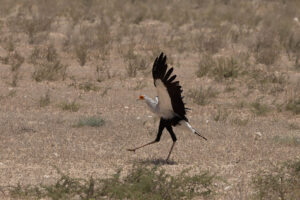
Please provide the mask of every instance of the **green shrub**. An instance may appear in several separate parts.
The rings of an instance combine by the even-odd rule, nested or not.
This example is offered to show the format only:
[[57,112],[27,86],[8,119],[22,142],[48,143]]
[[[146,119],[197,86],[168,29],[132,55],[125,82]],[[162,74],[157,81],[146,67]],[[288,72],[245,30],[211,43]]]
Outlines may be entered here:
[[172,176],[166,173],[165,170],[159,167],[154,167],[150,168],[145,166],[136,166],[123,178],[121,178],[121,169],[111,177],[106,179],[96,178],[91,177],[88,179],[79,179],[73,178],[60,172],[61,177],[55,183],[47,185],[31,186],[30,185],[24,186],[18,185],[9,187],[10,194],[13,198],[52,199],[121,199],[144,200],[156,199],[159,200],[184,199],[192,199],[196,197],[207,198],[215,194],[215,188],[214,184],[216,177],[207,172],[202,173],[190,176],[188,174],[188,170],[184,170],[178,176]]
[[88,126],[95,127],[99,127],[103,125],[104,125],[105,121],[99,116],[91,116],[93,117],[82,118],[81,117],[76,125],[76,127]]
[[290,161],[279,167],[275,167],[271,170],[266,171],[266,170],[261,171],[256,174],[253,178],[253,187],[255,191],[254,199],[258,199],[262,200],[266,199],[267,200],[271,199],[274,200],[296,199],[300,199],[300,161]]

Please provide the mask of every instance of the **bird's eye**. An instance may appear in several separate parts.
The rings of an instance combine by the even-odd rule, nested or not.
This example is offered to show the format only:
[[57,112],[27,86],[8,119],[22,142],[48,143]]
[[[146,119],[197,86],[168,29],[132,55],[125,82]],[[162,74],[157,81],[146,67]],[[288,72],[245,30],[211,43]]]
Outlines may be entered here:
[[144,100],[144,96],[139,96],[139,99]]

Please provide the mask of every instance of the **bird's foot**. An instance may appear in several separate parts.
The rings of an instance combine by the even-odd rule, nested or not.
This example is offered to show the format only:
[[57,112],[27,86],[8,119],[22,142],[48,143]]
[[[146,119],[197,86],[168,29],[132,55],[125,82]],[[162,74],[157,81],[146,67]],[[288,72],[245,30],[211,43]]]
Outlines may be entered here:
[[130,151],[135,153],[136,149],[127,149],[127,151]]
[[165,164],[169,165],[173,165],[177,163],[173,160],[166,159],[165,162]]

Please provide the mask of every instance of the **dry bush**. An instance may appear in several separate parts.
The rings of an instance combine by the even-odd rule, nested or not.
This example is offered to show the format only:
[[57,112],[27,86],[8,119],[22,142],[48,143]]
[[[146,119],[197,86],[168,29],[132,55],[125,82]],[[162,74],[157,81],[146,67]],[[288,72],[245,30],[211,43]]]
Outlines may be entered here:
[[249,120],[250,119],[242,119],[238,117],[234,119],[233,118],[232,122],[234,125],[241,126],[246,126],[248,124]]
[[230,78],[236,78],[241,72],[240,73],[241,69],[239,62],[238,64],[238,60],[232,57],[229,58],[225,57],[221,57],[213,58],[209,55],[204,55],[201,59],[198,65],[198,71],[197,69],[196,74],[199,78],[200,77],[207,75],[216,79],[214,80],[221,81]]
[[298,81],[298,82],[295,86],[293,90],[293,93],[286,103],[286,105],[285,106],[286,110],[293,112],[292,113],[297,115],[300,114],[300,81]]
[[84,82],[86,83],[79,84],[79,89],[81,89],[85,91],[85,92],[94,91],[99,91],[100,88],[91,82]]
[[25,33],[27,33],[29,38],[29,44],[38,43],[43,40],[48,36],[49,31],[52,21],[52,19],[50,18],[46,18],[39,16],[33,16],[32,18],[24,21],[24,25],[23,30],[24,28]]
[[187,97],[192,99],[194,103],[198,104],[203,106],[210,103],[211,99],[217,96],[218,92],[213,88],[211,87],[205,88],[201,87],[198,89],[192,89],[187,92]]
[[80,118],[76,125],[74,126],[77,127],[89,126],[92,127],[98,127],[103,126],[105,122],[103,118],[99,116],[93,116],[91,117],[84,117]]
[[16,87],[17,85],[17,83],[19,79],[19,72],[14,72],[12,76],[12,79],[11,86]]
[[294,57],[293,54],[295,55],[300,49],[300,35],[299,33],[300,29],[299,24],[295,21],[295,17],[299,17],[299,11],[298,7],[300,6],[300,2],[294,1],[290,1],[284,5],[276,4],[272,4],[272,5],[274,12],[269,13],[265,13],[263,26],[262,28],[271,30],[275,33],[275,37],[277,37],[280,44],[286,51],[289,57],[290,58]]
[[112,47],[112,39],[113,39],[110,32],[110,27],[108,23],[106,22],[105,21],[103,16],[102,19],[95,27],[95,30],[93,42],[93,48],[96,49],[99,54],[100,58],[103,60],[107,59],[108,56]]
[[251,104],[252,110],[253,113],[260,116],[265,116],[269,111],[270,113],[270,107],[268,105],[260,103],[259,101],[256,101]]
[[59,61],[55,62],[47,62],[41,63],[37,66],[35,66],[35,70],[32,75],[33,79],[37,81],[38,82],[46,80],[50,81],[54,81],[60,79],[64,80],[66,76],[66,70],[67,66],[63,64],[59,63],[61,62]]
[[[39,199],[43,198],[50,199],[116,199],[141,200],[147,200],[156,199],[160,200],[183,199],[192,199],[201,197],[205,199],[212,198],[216,193],[216,186],[217,182],[222,182],[219,177],[209,172],[201,172],[190,176],[189,170],[183,170],[178,175],[174,176],[169,174],[160,166],[148,167],[140,164],[139,166],[134,166],[123,178],[121,175],[121,170],[119,170],[110,177],[106,178],[95,178],[91,177],[82,179],[74,178],[57,170],[60,176],[59,179],[52,183],[46,185],[42,184],[36,186],[30,185],[23,186],[20,184],[13,186],[6,187],[12,198],[23,199]],[[78,124],[78,126],[102,126],[104,122],[102,118],[98,117],[91,118],[83,119]]]
[[147,86],[147,83],[145,81],[141,80],[137,80],[136,85],[133,89],[134,90],[140,90]]
[[11,35],[7,37],[3,39],[4,40],[0,43],[2,43],[2,47],[6,50],[10,52],[13,52],[15,50],[17,41],[18,40],[14,39],[13,35]]
[[[278,135],[273,137],[273,141],[277,144],[288,146],[300,146],[300,137],[294,136],[280,136]],[[291,129],[296,127],[290,127]]]
[[84,66],[87,60],[88,56],[88,51],[89,49],[88,45],[87,45],[83,42],[84,43],[79,43],[75,45],[75,53],[78,61],[80,65],[80,66]]
[[71,102],[63,102],[58,105],[62,110],[66,111],[77,112],[79,110],[80,106],[80,104],[76,103],[76,100],[75,100]]
[[25,17],[24,14],[20,14],[14,17],[15,18],[10,18],[8,22],[10,28],[12,32],[17,31],[21,31],[27,34],[28,36],[28,40],[29,44],[38,43],[45,40],[45,39],[48,35],[52,21],[52,19],[53,18],[42,15],[34,15],[29,17]]
[[109,67],[104,67],[100,65],[96,65],[97,80],[98,82],[102,82],[106,80],[107,79],[113,78],[112,77],[112,76],[108,68]]
[[262,92],[274,95],[277,95],[285,91],[286,87],[288,83],[288,76],[286,73],[274,72],[270,72],[265,70],[254,68],[248,71],[247,70],[247,75],[249,78],[248,84],[247,84],[249,89],[253,89],[254,88],[258,89]]
[[275,31],[266,29],[268,30],[263,29],[263,30],[259,32],[254,45],[254,55],[257,61],[258,62],[267,65],[271,65],[275,63],[275,62],[278,58],[280,54],[280,47],[278,42],[276,38]]
[[17,51],[12,51],[14,52],[9,52],[9,54],[4,58],[3,59],[4,63],[9,64],[11,65],[12,79],[11,86],[16,87],[19,79],[19,70],[25,59],[24,57],[20,55]]
[[214,68],[215,62],[211,55],[209,55],[205,54],[205,55],[201,57],[200,61],[198,63],[198,70],[196,72],[197,77],[201,78],[202,77],[207,75],[210,71],[213,66]]
[[23,1],[18,4],[17,8],[13,14],[9,15],[7,22],[7,25],[12,33],[18,33],[22,32],[28,35],[28,40],[29,44],[37,44],[46,41],[52,24],[54,21],[56,16],[59,9],[57,5],[57,1],[44,1],[37,3],[34,1]]
[[35,46],[30,56],[29,60],[31,64],[37,65],[45,61],[45,60],[49,62],[54,62],[58,60],[59,58],[56,48],[52,45],[47,45],[49,46]]
[[[224,30],[224,27],[221,27],[217,26],[219,27],[214,27],[214,30],[212,31],[205,31],[201,32],[195,36],[194,36],[193,40],[194,40],[192,45],[196,51],[203,52],[205,52],[209,54],[216,54],[218,51],[226,46],[226,37],[223,36],[226,35],[227,30]],[[190,35],[187,35],[185,40],[190,40]]]
[[11,65],[11,71],[13,72],[18,71],[20,67],[23,63],[25,59],[24,57],[20,55],[17,51],[13,52],[8,55],[9,64]]
[[300,52],[298,53],[297,54],[295,60],[295,68],[296,70],[300,70]]
[[227,108],[223,108],[219,106],[218,105],[217,110],[214,114],[213,112],[213,119],[217,122],[226,122],[227,119],[230,114],[229,110]]
[[204,51],[206,51],[213,54],[217,53],[220,49],[224,47],[225,43],[224,45],[225,42],[223,38],[224,38],[222,33],[211,33],[209,37],[204,40],[202,44]]
[[0,12],[0,16],[2,17],[6,16],[11,13],[14,8],[15,8],[16,4],[17,1],[15,0],[1,0],[0,3],[1,3]]
[[232,58],[234,57],[228,58],[221,57],[216,59],[216,64],[211,73],[218,81],[225,79],[231,78],[235,78],[238,76],[239,72],[239,67],[236,59]]
[[64,80],[66,76],[66,73],[67,65],[61,63],[60,59],[55,48],[51,45],[46,48],[38,47],[35,48],[32,53],[30,59],[31,63],[35,65],[35,70],[32,75],[33,79],[39,82],[40,81],[46,80],[53,81],[61,79]]
[[280,166],[276,166],[269,170],[264,170],[257,173],[253,178],[253,187],[255,191],[254,196],[255,199],[265,200],[272,199],[276,200],[293,199],[300,199],[300,189],[299,191],[300,183],[300,161],[295,161],[290,161],[285,163]]
[[[134,49],[134,45],[132,43],[129,48],[123,53],[122,54],[123,58],[127,64],[126,68],[126,72],[129,78],[130,77],[136,77],[138,72],[138,71],[145,72],[145,71],[147,68],[149,63],[145,56],[139,54],[138,55]],[[145,74],[147,74],[146,72]]]
[[258,62],[263,64],[270,65],[274,64],[279,57],[282,53],[284,49],[290,59],[294,59],[298,52],[300,47],[299,40],[299,34],[300,28],[298,23],[294,20],[297,15],[298,17],[298,12],[297,5],[299,8],[300,4],[295,1],[291,1],[288,3],[275,3],[263,4],[259,7],[265,11],[260,13],[261,17],[261,21],[258,29],[256,41],[254,47],[254,54]]
[[47,93],[44,95],[40,97],[39,104],[40,107],[45,107],[49,105],[50,103],[50,94],[48,90]]
[[85,25],[87,26],[82,25],[80,29],[80,33],[79,35],[74,37],[71,42],[74,44],[75,54],[77,58],[80,65],[83,66],[86,64],[87,60],[92,58],[93,56],[96,60],[100,59],[103,63],[107,61],[109,57],[111,48],[111,42],[110,28],[106,22],[102,19],[98,22],[92,25],[89,26]]

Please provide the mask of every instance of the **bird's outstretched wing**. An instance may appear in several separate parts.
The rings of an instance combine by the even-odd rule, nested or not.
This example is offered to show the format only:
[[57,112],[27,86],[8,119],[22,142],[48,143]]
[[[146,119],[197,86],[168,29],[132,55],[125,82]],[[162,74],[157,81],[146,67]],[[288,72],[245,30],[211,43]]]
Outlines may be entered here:
[[166,62],[167,58],[162,52],[160,56],[155,59],[153,66],[152,73],[154,81],[154,84],[157,89],[158,96],[159,102],[159,107],[162,112],[163,112],[168,116],[171,112],[177,114],[172,116],[181,119],[186,120],[188,119],[185,117],[186,113],[186,109],[182,100],[184,98],[181,96],[182,90],[180,84],[179,86],[179,81],[175,81],[176,75],[172,75],[173,69],[173,68],[168,69],[168,66]]

